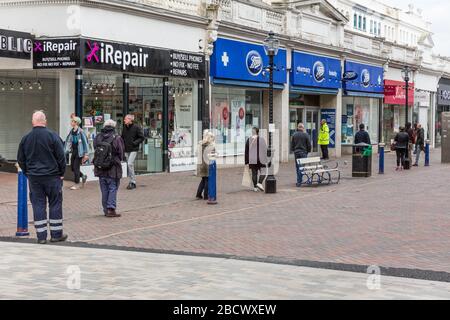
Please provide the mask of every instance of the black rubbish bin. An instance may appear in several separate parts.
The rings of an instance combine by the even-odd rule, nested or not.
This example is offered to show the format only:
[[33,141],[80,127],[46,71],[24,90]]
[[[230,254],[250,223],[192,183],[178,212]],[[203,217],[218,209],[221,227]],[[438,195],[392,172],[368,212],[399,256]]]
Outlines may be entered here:
[[352,177],[370,177],[372,173],[372,146],[364,143],[353,145],[352,160]]

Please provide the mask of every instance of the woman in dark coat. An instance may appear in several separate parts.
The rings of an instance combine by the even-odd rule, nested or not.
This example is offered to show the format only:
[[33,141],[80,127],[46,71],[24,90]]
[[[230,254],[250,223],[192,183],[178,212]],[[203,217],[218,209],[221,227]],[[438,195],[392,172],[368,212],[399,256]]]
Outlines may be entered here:
[[403,170],[405,159],[408,149],[410,138],[404,127],[400,127],[400,132],[396,135],[394,139],[397,158],[397,166],[396,171]]
[[259,130],[256,126],[252,130],[252,136],[247,140],[245,148],[245,164],[249,166],[252,174],[252,179],[255,193],[259,190],[264,191],[263,182],[267,175],[260,175],[258,180],[258,175],[262,168],[266,167],[267,163],[267,146],[266,142],[263,138],[259,136]]

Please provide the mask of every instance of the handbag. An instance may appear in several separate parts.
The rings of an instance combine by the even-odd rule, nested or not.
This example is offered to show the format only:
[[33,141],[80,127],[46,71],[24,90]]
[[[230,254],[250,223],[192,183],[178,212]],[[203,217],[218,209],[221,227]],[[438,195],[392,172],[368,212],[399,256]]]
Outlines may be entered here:
[[249,166],[247,165],[245,165],[242,180],[242,186],[250,188],[253,187],[253,183],[250,174]]

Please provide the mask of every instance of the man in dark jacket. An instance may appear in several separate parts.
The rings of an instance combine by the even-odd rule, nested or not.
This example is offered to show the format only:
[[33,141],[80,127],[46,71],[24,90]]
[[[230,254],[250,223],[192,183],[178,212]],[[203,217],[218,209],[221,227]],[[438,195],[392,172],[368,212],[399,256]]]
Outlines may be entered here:
[[[112,153],[112,165],[108,168],[102,169],[95,166],[94,171],[95,176],[99,178],[100,187],[102,195],[102,202],[103,212],[106,217],[120,217],[121,215],[116,212],[117,204],[117,192],[119,188],[123,172],[122,171],[122,166],[121,162],[125,160],[124,151],[125,150],[124,143],[121,137],[116,134],[116,122],[112,120],[107,120],[100,134],[97,135],[94,141],[94,149],[101,143],[108,143],[111,145]],[[94,166],[95,164],[95,158],[94,160]]]
[[407,132],[405,132],[405,126],[404,128],[403,126],[399,128],[400,132],[396,135],[394,139],[397,158],[397,166],[396,171],[401,170],[403,170],[409,142],[410,138]]
[[51,238],[51,242],[58,242],[67,240],[67,235],[63,234],[62,192],[63,178],[65,171],[66,164],[63,144],[61,138],[54,132],[46,128],[46,116],[42,111],[38,111],[33,114],[32,121],[33,128],[31,132],[24,136],[19,146],[17,158],[22,172],[29,178],[30,195],[33,211],[35,227],[39,244],[45,244],[47,240],[47,215],[46,204],[48,199],[49,207],[49,218]]
[[369,144],[370,146],[371,142],[370,137],[368,132],[366,131],[365,130],[365,125],[361,123],[359,126],[359,130],[360,129],[355,135],[355,139],[354,144],[358,144],[362,143]]
[[409,139],[406,156],[411,162],[412,160],[412,149],[415,143],[415,132],[412,126],[411,122],[408,122],[405,127],[405,130],[408,135]]
[[299,123],[297,128],[297,132],[292,136],[291,147],[291,151],[295,154],[295,159],[297,178],[297,187],[301,187],[302,176],[299,169],[298,159],[306,158],[311,151],[311,140],[309,135],[305,131],[303,123]]
[[424,149],[425,139],[424,134],[424,130],[421,125],[422,124],[417,124],[416,136],[416,140],[415,149],[416,155],[415,164],[412,166],[418,166],[418,165],[420,158],[420,154]]
[[142,128],[141,128],[136,124],[134,124],[134,119],[133,115],[127,115],[124,119],[124,125],[122,133],[122,138],[124,142],[125,148],[125,153],[127,161],[128,169],[128,176],[130,179],[129,185],[127,187],[128,191],[136,188],[136,182],[134,164],[135,159],[139,150],[140,145],[145,139]]

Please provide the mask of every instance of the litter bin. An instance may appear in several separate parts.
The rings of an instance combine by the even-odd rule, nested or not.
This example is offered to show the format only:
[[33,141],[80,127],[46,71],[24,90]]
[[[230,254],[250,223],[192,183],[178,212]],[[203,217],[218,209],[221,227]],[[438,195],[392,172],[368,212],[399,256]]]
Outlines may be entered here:
[[364,143],[353,145],[352,160],[352,177],[370,177],[372,173],[372,146]]

